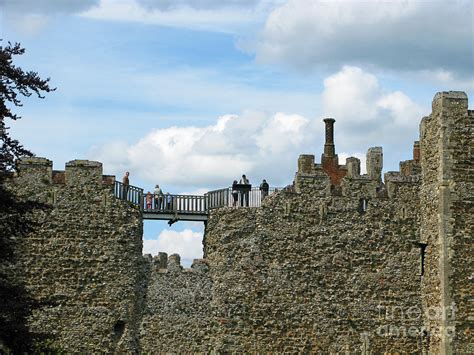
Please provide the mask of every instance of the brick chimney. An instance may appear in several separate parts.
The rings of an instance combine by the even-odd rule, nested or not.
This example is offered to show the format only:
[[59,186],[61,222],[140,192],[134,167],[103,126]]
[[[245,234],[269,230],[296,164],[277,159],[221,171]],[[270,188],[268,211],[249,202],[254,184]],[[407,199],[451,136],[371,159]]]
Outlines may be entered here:
[[334,134],[334,127],[335,119],[331,118],[326,118],[323,120],[325,123],[325,136],[324,155],[327,157],[334,157],[335,155]]
[[321,157],[321,164],[323,169],[327,174],[330,178],[331,184],[335,186],[340,185],[342,178],[347,174],[347,170],[345,166],[340,166],[338,161],[338,157],[335,152],[334,135],[334,127],[335,119],[331,118],[324,118],[325,128],[325,137],[324,152]]

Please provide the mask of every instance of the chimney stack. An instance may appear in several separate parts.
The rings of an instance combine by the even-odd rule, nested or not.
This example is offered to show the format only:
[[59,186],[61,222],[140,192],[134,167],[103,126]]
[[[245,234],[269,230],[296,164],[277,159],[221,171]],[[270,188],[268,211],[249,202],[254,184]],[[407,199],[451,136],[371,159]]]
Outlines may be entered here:
[[324,155],[327,157],[334,157],[335,155],[334,134],[334,125],[335,119],[331,118],[326,118],[323,120],[325,123],[325,136]]

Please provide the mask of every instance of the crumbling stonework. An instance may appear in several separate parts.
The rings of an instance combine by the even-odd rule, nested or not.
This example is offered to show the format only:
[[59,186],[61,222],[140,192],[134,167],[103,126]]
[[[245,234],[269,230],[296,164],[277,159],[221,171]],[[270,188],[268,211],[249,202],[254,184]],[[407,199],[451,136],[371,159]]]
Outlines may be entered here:
[[[371,351],[375,353],[405,351],[412,352],[421,351],[423,319],[419,317],[407,317],[407,312],[421,312],[419,230],[418,198],[419,181],[390,181],[393,193],[391,197],[377,196],[378,182],[365,177],[343,178],[343,196],[331,196],[329,179],[322,171],[313,175],[297,176],[296,193],[284,191],[271,197],[258,210],[224,209],[212,213],[206,237],[207,258],[214,283],[213,307],[226,322],[218,330],[216,343],[221,351],[254,352],[296,352],[313,351],[320,352]],[[365,211],[360,209],[360,199],[365,199],[369,202]],[[409,330],[413,335],[405,336]]]
[[131,351],[137,348],[138,312],[138,301],[140,297],[139,281],[142,276],[139,266],[142,258],[142,223],[139,211],[114,197],[109,177],[102,177],[102,167],[100,163],[85,161],[74,161],[67,163],[65,172],[52,172],[52,161],[42,158],[28,158],[18,164],[18,176],[7,185],[21,198],[47,203],[48,209],[35,211],[34,219],[38,224],[34,231],[16,244],[17,263],[11,266],[11,272],[25,285],[28,292],[41,306],[34,309],[29,325],[32,332],[46,334],[52,341],[55,349],[67,351]]
[[142,313],[139,342],[140,346],[140,351],[152,353],[157,352],[169,353],[176,352],[196,352],[201,353],[212,350],[210,339],[210,328],[212,321],[210,304],[212,292],[212,282],[208,272],[208,266],[204,260],[195,260],[190,269],[184,269],[180,264],[179,255],[171,255],[168,260],[166,253],[161,253],[153,259],[150,255],[145,256],[147,273],[147,285],[145,297],[146,301]]
[[142,224],[140,210],[112,195],[113,177],[102,176],[100,162],[74,161],[67,164],[65,172],[53,172],[50,160],[34,158],[20,162],[17,175],[6,184],[20,199],[33,199],[44,202],[50,207],[44,211],[37,211],[34,217],[40,227],[17,243],[18,263],[11,266],[11,272],[42,305],[29,319],[30,329],[50,335],[54,349],[65,351],[204,352],[424,353],[470,353],[474,351],[473,328],[473,306],[474,164],[474,111],[469,111],[466,94],[458,92],[442,92],[434,97],[432,114],[421,121],[419,141],[414,143],[413,159],[400,162],[400,172],[386,172],[382,180],[383,152],[381,147],[369,148],[367,155],[367,175],[360,175],[360,159],[351,157],[341,166],[338,161],[333,139],[334,120],[326,119],[326,142],[321,164],[315,163],[315,155],[300,155],[294,185],[267,197],[259,208],[220,208],[211,211],[204,238],[204,259],[195,261],[191,269],[182,269],[178,255],[142,256]]

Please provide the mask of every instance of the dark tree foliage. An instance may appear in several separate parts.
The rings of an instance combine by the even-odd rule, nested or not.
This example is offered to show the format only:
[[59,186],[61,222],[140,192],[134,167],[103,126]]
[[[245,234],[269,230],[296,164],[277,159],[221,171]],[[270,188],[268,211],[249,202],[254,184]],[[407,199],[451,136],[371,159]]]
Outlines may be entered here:
[[16,264],[15,243],[20,240],[25,234],[31,232],[35,226],[30,217],[33,210],[45,207],[41,204],[29,201],[19,201],[5,187],[5,180],[14,168],[15,160],[22,156],[33,156],[31,152],[24,148],[18,140],[12,138],[9,134],[6,119],[17,120],[22,118],[13,112],[12,108],[22,106],[21,98],[30,96],[34,93],[40,98],[44,98],[41,94],[55,90],[49,87],[49,79],[44,80],[40,78],[36,72],[26,71],[14,65],[12,57],[24,54],[25,50],[17,42],[13,45],[9,42],[7,46],[0,46],[0,354],[3,346],[15,353],[34,352],[39,349],[33,344],[41,340],[40,334],[31,334],[28,329],[26,321],[32,309],[38,306],[28,295],[23,286],[12,274],[12,265]]
[[0,139],[2,144],[0,150],[0,171],[12,170],[15,159],[21,156],[31,156],[32,154],[21,145],[19,141],[11,138],[8,133],[8,128],[5,121],[7,119],[17,120],[21,118],[10,109],[7,105],[22,106],[21,97],[29,97],[34,93],[40,98],[44,98],[42,92],[50,92],[56,90],[49,87],[49,78],[44,80],[40,78],[36,72],[30,71],[26,72],[13,64],[13,56],[24,54],[25,50],[18,42],[13,45],[9,42],[6,47],[0,46],[0,93],[1,97],[0,104]]

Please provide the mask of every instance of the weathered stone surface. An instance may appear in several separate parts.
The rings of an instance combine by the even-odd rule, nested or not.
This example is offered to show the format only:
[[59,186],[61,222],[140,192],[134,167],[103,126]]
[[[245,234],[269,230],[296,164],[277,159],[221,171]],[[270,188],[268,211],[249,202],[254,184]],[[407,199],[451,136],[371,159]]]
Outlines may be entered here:
[[[217,317],[225,319],[225,325],[218,328],[214,343],[219,345],[218,350],[244,352],[296,352],[304,351],[359,352],[364,347],[376,353],[401,351],[414,352],[421,350],[419,333],[423,325],[421,317],[407,320],[403,313],[412,308],[421,311],[419,230],[418,199],[419,183],[401,183],[394,198],[371,198],[370,189],[377,189],[373,181],[344,178],[343,184],[350,193],[340,197],[332,197],[327,192],[327,180],[307,177],[301,182],[300,194],[280,193],[270,197],[259,210],[222,209],[212,214],[206,236],[207,259],[214,284],[212,306],[218,312]],[[359,203],[362,198],[369,200],[366,212],[359,211]],[[397,334],[411,327],[416,334],[410,337]],[[393,309],[400,310],[396,315],[392,316]],[[392,335],[385,335],[392,326]]]
[[212,292],[212,282],[208,273],[208,267],[206,261],[196,259],[190,269],[183,269],[179,264],[177,255],[171,255],[162,269],[156,263],[147,265],[148,272],[146,294],[146,302],[144,306],[140,328],[139,342],[141,351],[153,353],[158,352],[168,353],[177,352],[207,352],[212,349],[210,339],[212,321],[210,303]]
[[38,223],[37,229],[16,243],[17,263],[4,266],[41,305],[29,319],[30,330],[51,336],[53,349],[71,352],[238,352],[393,353],[472,353],[474,349],[473,263],[474,205],[474,112],[469,110],[465,93],[446,92],[435,95],[432,114],[421,121],[419,143],[415,142],[413,159],[400,163],[400,172],[386,172],[382,183],[382,151],[379,146],[368,150],[367,175],[360,175],[360,160],[348,157],[345,165],[336,164],[332,128],[327,128],[325,164],[315,164],[313,155],[300,155],[294,186],[267,197],[260,208],[220,208],[210,214],[204,238],[204,259],[196,260],[189,270],[181,267],[179,255],[142,255],[142,224],[139,210],[125,202],[114,198],[112,192],[114,177],[102,176],[101,163],[77,160],[67,163],[65,172],[52,171],[52,162],[43,158],[25,159],[18,164],[18,174],[6,184],[20,199],[41,201],[50,206],[45,211],[36,211],[33,217]]
[[27,291],[41,306],[33,311],[29,326],[34,333],[46,333],[51,339],[55,349],[71,352],[128,351],[137,349],[138,313],[138,302],[142,293],[139,286],[142,275],[142,223],[140,212],[123,201],[114,198],[111,185],[102,184],[102,168],[100,163],[93,162],[83,168],[76,164],[67,164],[65,184],[54,184],[52,180],[52,162],[39,158],[30,158],[19,162],[19,175],[7,184],[20,198],[46,203],[48,208],[36,211],[33,218],[37,223],[35,231],[16,243],[17,264],[12,266],[11,273],[26,286]]

